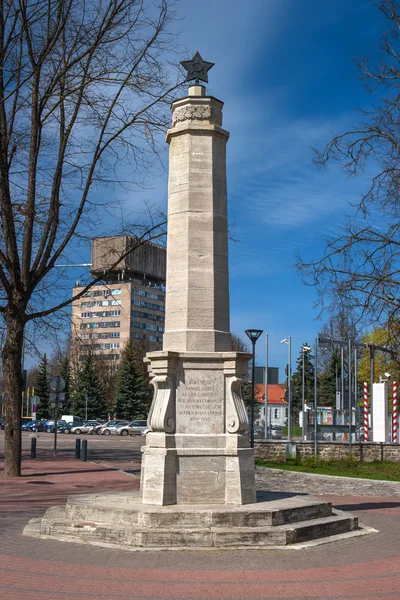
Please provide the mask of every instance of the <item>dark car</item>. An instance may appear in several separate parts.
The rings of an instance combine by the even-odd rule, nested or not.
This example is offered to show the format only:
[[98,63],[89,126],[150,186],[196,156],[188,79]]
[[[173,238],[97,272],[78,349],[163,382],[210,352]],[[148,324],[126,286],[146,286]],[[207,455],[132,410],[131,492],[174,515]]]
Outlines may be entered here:
[[[55,420],[48,420],[46,424],[45,425],[44,430],[48,433],[54,433],[55,427]],[[61,421],[57,421],[57,432],[59,429],[59,427],[68,424],[64,421],[60,420]]]
[[[36,420],[36,424],[35,429],[37,432],[41,432],[46,431],[47,421],[45,420]],[[33,424],[32,422],[31,430],[33,431]]]
[[0,421],[0,430],[4,430],[4,419],[1,418]]
[[71,432],[71,428],[83,424],[83,421],[65,422],[67,421],[59,421],[57,425],[57,431],[64,434],[70,434]]

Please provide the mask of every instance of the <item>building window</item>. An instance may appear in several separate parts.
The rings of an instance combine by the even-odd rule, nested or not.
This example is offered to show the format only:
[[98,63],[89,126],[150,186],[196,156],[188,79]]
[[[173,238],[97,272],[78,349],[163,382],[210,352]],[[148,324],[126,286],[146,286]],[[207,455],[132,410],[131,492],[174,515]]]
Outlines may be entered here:
[[277,419],[278,419],[278,414],[279,412],[277,408],[276,407],[274,412],[275,414],[274,418]]

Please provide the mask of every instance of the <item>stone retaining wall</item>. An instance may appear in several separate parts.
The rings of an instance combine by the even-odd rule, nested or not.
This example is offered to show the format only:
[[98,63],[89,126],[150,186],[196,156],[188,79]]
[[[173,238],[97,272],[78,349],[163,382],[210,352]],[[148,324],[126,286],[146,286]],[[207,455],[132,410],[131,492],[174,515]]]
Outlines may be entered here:
[[[369,462],[385,460],[395,462],[400,462],[400,444],[378,443],[361,443],[357,442],[352,444],[352,454],[358,460]],[[255,440],[255,457],[274,462],[284,462],[286,457],[286,451],[287,441],[259,441]],[[318,456],[323,459],[333,459],[340,460],[346,458],[349,454],[349,447],[348,442],[318,442]],[[306,458],[314,454],[314,442],[293,442],[296,446],[297,452],[301,458]]]

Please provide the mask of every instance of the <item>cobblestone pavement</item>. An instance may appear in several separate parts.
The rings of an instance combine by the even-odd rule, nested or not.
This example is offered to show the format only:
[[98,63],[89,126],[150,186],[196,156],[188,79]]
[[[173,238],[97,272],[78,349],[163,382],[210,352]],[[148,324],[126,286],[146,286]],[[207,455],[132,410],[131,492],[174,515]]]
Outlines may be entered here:
[[[0,480],[0,600],[86,600],[92,598],[124,600],[205,600],[210,599],[249,600],[360,599],[367,600],[400,598],[400,500],[398,496],[361,494],[358,487],[353,487],[353,495],[348,495],[347,481],[345,491],[336,481],[335,496],[322,482],[317,491],[339,508],[356,512],[364,523],[378,529],[379,533],[298,551],[291,550],[130,552],[92,546],[22,537],[21,530],[30,518],[42,515],[46,507],[63,503],[69,493],[112,490],[138,489],[139,481],[137,477],[100,464],[79,462],[65,455],[53,460],[49,454],[36,461],[24,458],[23,477],[17,480]],[[285,471],[281,480],[272,472],[263,471],[258,477],[260,488],[299,491],[304,491],[318,484],[296,474],[299,479],[294,483]],[[127,460],[125,467],[134,472],[138,465]]]

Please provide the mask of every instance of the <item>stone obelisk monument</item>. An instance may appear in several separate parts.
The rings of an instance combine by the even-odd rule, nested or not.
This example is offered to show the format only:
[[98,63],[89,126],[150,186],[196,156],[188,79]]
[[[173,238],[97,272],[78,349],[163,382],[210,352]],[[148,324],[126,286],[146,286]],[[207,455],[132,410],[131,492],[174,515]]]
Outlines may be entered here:
[[307,540],[324,537],[329,541],[341,538],[339,534],[357,535],[358,519],[348,513],[332,514],[332,504],[306,495],[276,499],[267,493],[256,503],[253,451],[249,447],[247,432],[247,417],[240,391],[241,379],[246,373],[250,355],[231,351],[229,319],[226,170],[225,151],[228,134],[222,127],[222,102],[208,95],[199,80],[207,82],[207,70],[212,67],[197,52],[192,61],[184,61],[189,81],[195,80],[186,97],[172,104],[172,126],[167,135],[170,151],[166,326],[163,351],[148,354],[146,358],[154,387],[154,397],[149,416],[151,431],[147,436],[143,452],[140,496],[133,490],[70,496],[66,505],[49,508],[43,518],[32,519],[24,529],[24,535],[134,549],[175,548],[257,548],[302,543]]
[[166,135],[170,147],[169,168],[166,316],[163,351],[148,353],[147,360],[154,390],[154,396],[149,418],[150,429],[144,449],[141,486],[143,503],[159,505],[184,504],[243,504],[255,502],[254,461],[247,434],[248,421],[241,395],[241,380],[247,371],[249,355],[232,351],[229,323],[228,237],[227,218],[226,145],[230,134],[222,128],[222,102],[206,94],[206,88],[198,82],[207,80],[207,72],[214,64],[205,62],[197,52],[192,60],[181,63],[188,71],[187,81],[196,80],[189,88],[188,95],[172,104],[172,127]]

